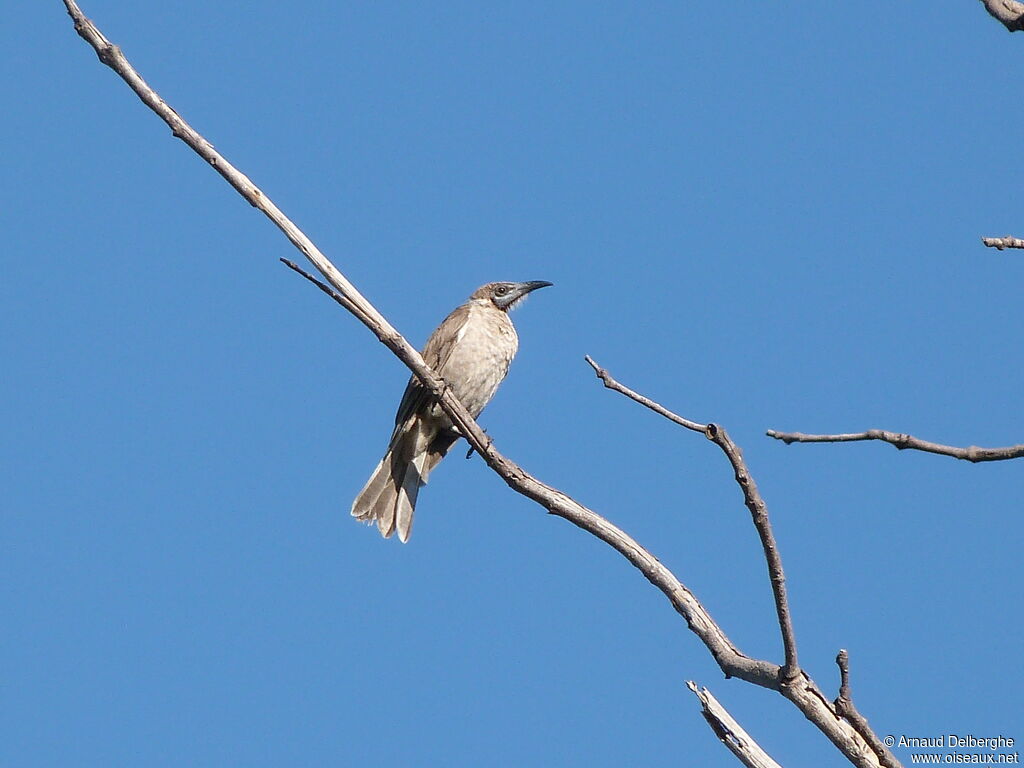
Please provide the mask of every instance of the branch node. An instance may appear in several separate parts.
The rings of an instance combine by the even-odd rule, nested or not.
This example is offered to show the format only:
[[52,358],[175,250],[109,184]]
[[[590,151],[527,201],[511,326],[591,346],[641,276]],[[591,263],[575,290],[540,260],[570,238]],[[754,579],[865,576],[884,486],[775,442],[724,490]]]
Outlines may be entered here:
[[97,52],[101,62],[110,67],[117,58],[120,54],[120,48],[114,44],[108,43],[102,46]]
[[[618,383],[605,370],[606,382],[610,382],[612,388],[644,406],[689,429],[701,432],[722,450],[729,462],[760,540],[768,569],[785,656],[785,678],[789,679],[798,673],[797,648],[785,584],[784,573],[781,558],[768,515],[766,506],[746,465],[740,448],[732,440],[725,429],[714,423],[702,425],[680,417],[654,401]],[[597,370],[597,364],[588,356],[587,361]]]
[[585,355],[585,360],[593,369],[597,378],[601,380],[606,388],[613,388],[610,382],[611,378],[607,371],[593,360],[590,355]]
[[898,433],[877,429],[871,429],[858,433],[824,434],[806,434],[798,432],[786,433],[768,429],[766,435],[790,445],[794,442],[811,443],[826,443],[851,442],[875,440],[890,444],[900,450],[911,449],[956,458],[974,463],[1005,460],[1024,457],[1024,444],[995,448],[972,446],[965,448],[940,444],[924,440],[905,433]]

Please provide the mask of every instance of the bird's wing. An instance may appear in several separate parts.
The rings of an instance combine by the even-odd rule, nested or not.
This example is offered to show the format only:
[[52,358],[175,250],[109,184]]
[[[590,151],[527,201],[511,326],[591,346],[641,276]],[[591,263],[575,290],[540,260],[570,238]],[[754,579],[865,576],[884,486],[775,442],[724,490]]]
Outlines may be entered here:
[[[470,316],[470,308],[467,304],[459,307],[449,314],[428,339],[422,354],[424,361],[437,373],[441,373],[461,335],[462,330]],[[413,415],[423,412],[432,398],[429,391],[425,389],[414,374],[407,385],[395,417],[396,429]]]

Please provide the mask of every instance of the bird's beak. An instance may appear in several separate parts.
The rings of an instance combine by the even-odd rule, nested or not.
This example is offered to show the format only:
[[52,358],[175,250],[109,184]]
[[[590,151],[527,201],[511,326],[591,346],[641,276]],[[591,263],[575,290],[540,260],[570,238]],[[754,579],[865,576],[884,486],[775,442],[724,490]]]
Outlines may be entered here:
[[547,281],[530,281],[526,282],[518,283],[512,295],[512,299],[509,305],[509,309],[525,299],[529,293],[540,288],[551,286],[553,284]]
[[540,288],[552,286],[553,283],[546,281],[531,281],[518,284],[518,293],[523,296],[535,290]]
[[500,303],[496,302],[501,309],[508,311],[525,299],[528,294],[537,289],[553,285],[552,283],[545,281],[531,281],[527,282],[515,283],[513,291],[506,295]]

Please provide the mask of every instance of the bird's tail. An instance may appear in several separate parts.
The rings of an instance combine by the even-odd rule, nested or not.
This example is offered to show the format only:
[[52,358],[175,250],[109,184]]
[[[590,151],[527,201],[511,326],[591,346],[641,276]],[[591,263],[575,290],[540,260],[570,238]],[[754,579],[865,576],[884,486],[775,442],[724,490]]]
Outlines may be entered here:
[[397,532],[401,542],[407,542],[410,536],[416,500],[419,490],[436,461],[431,461],[432,456],[428,448],[431,441],[420,419],[414,419],[397,428],[386,453],[353,503],[351,514],[355,518],[368,523],[376,523],[382,535],[386,538]]

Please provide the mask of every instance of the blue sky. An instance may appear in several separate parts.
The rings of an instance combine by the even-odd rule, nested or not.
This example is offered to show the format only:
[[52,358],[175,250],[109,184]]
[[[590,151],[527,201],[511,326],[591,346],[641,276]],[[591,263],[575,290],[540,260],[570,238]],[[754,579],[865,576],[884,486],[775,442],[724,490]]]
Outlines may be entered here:
[[[786,446],[763,437],[766,428],[829,432],[881,427],[958,445],[1021,443],[1021,254],[983,249],[979,236],[1024,233],[1014,149],[1024,113],[1017,91],[1024,36],[1007,34],[975,1],[935,5],[866,1],[851,12],[831,4],[720,6],[696,3],[149,3],[85,0],[83,8],[169,102],[280,205],[415,345],[481,282],[544,279],[555,283],[514,314],[522,351],[482,422],[504,454],[624,527],[676,572],[746,654],[782,660],[771,595],[755,533],[724,458],[712,445],[601,388],[582,359],[589,353],[621,380],[691,419],[722,423],[742,447],[769,506],[784,560],[803,667],[834,696],[836,650],[850,649],[855,701],[880,734],[1023,736],[1021,462],[972,465],[877,444]],[[76,36],[58,0],[16,4],[5,13],[0,220],[7,235],[0,303],[0,506],[4,765],[469,765],[735,765],[704,724],[685,680],[706,684],[775,758],[790,768],[845,762],[794,708],[775,694],[726,679],[661,595],[610,549],[510,491],[480,462],[455,449],[422,492],[411,544],[385,541],[347,516],[352,499],[383,452],[407,371],[354,320],[277,261],[297,253],[157,120]]]

